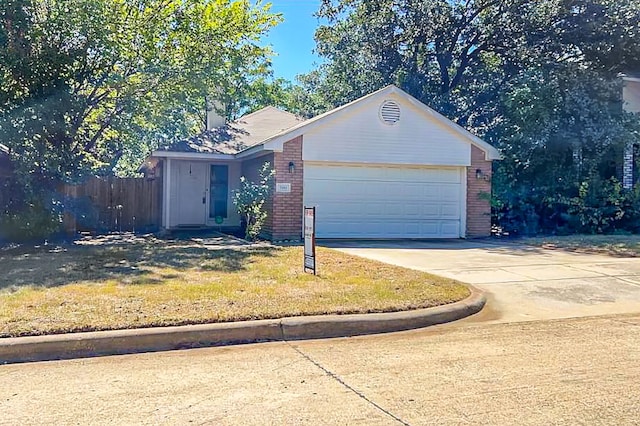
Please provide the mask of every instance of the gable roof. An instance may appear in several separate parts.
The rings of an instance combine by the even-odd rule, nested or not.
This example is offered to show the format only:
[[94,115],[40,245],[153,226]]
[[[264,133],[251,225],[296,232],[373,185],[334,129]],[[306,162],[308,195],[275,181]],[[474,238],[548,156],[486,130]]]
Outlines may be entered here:
[[224,126],[209,130],[159,149],[158,151],[164,151],[205,154],[235,154],[259,144],[271,135],[277,134],[304,121],[295,115],[272,106],[268,106],[252,113],[246,115]]
[[0,178],[6,178],[12,175],[13,171],[13,166],[10,157],[10,149],[6,146],[4,144],[0,144]]
[[376,98],[384,98],[392,94],[394,94],[406,100],[423,112],[430,116],[436,121],[442,124],[461,136],[484,152],[486,160],[500,160],[502,157],[498,150],[488,143],[484,141],[459,125],[450,120],[394,85],[390,85],[384,88],[339,107],[312,118],[272,136],[268,139],[257,145],[240,153],[240,156],[246,155],[261,147],[267,150],[281,150],[283,143],[303,134],[311,129],[324,123],[328,120],[340,115],[344,114],[361,104],[369,100]]
[[307,120],[302,119],[292,114],[273,107],[267,107],[242,117],[226,126],[203,133],[154,152],[153,155],[162,156],[162,151],[210,155],[236,156],[240,158],[250,156],[263,151],[282,151],[284,143],[330,120],[347,113],[365,102],[378,98],[384,98],[393,94],[403,99],[434,120],[454,132],[485,153],[485,160],[499,160],[503,158],[498,150],[491,145],[442,115],[394,85],[390,85],[384,88],[346,104]]
[[636,71],[634,72],[626,72],[618,74],[618,76],[627,81],[633,81],[635,82],[640,81],[640,72]]

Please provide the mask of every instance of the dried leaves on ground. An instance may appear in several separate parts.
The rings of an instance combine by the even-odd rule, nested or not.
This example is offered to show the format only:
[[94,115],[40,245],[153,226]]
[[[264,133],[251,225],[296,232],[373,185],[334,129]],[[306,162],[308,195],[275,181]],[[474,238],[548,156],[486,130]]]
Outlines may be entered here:
[[626,257],[640,257],[640,235],[573,235],[569,236],[558,236],[526,238],[519,241],[527,244],[539,246],[546,248],[556,248],[587,252],[607,254],[615,256]]
[[206,239],[164,240],[149,236],[142,236],[88,238],[69,246],[9,247],[0,252],[0,337],[140,327],[248,320],[331,313],[339,314],[396,311],[436,306],[461,300],[470,294],[465,286],[452,280],[348,255],[334,250],[318,248],[319,275],[315,276],[302,272],[302,247],[276,247],[264,244],[248,245],[228,240]]

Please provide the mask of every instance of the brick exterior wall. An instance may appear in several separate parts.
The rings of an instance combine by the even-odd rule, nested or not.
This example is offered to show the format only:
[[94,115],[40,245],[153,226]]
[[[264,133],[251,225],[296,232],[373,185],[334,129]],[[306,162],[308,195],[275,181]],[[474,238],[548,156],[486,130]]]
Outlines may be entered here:
[[[242,175],[250,181],[258,182],[259,178],[259,171],[265,162],[269,162],[272,168],[274,167],[274,153],[269,154],[242,162]],[[273,200],[269,199],[266,204],[267,218],[263,231],[262,236],[270,239],[273,231]]]
[[[490,236],[491,232],[491,211],[490,202],[486,195],[491,195],[491,186],[492,162],[485,160],[485,154],[478,148],[472,145],[471,150],[471,165],[467,170],[467,212],[466,235],[468,238]],[[482,172],[483,176],[487,176],[489,180],[479,179],[476,178],[476,172],[479,168]]]
[[[259,170],[267,160],[275,170],[275,184],[282,183],[291,183],[291,193],[281,193],[275,192],[275,185],[270,199],[267,203],[267,212],[268,216],[262,233],[263,237],[274,241],[283,240],[300,240],[302,236],[303,182],[304,169],[302,158],[302,136],[284,143],[283,151],[274,153],[242,162],[242,175],[250,180],[257,181],[259,177]],[[294,162],[295,169],[294,173],[289,173],[289,162]]]
[[[260,168],[267,160],[275,170],[275,183],[291,183],[291,193],[278,193],[274,191],[267,205],[268,218],[263,233],[263,237],[273,240],[298,240],[302,238],[303,202],[303,187],[304,165],[302,159],[302,149],[303,137],[301,136],[284,143],[283,152],[277,152],[242,162],[242,175],[251,180],[257,180]],[[492,162],[485,160],[485,153],[473,145],[471,151],[471,165],[467,170],[467,201],[466,236],[470,238],[490,236],[491,230],[491,213],[490,202],[486,195],[491,195],[491,186]],[[488,180],[476,178],[476,169],[481,169],[484,176],[489,176]],[[289,173],[289,162],[296,164],[294,173]]]
[[[274,152],[275,178],[276,183],[291,183],[291,193],[280,193],[274,192],[273,197],[273,226],[271,236],[273,240],[299,240],[302,238],[303,194],[303,185],[304,167],[302,159],[302,149],[303,137],[301,136],[284,143],[283,152]],[[289,163],[294,162],[295,168],[293,173],[289,173]]]
[[622,170],[623,178],[623,189],[631,189],[634,184],[634,147],[631,143],[625,147],[623,158],[623,172]]

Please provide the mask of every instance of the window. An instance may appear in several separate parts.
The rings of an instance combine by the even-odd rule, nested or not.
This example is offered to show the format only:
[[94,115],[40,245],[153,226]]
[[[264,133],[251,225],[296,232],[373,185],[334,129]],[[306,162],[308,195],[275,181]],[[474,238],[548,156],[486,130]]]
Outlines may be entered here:
[[210,182],[210,195],[209,218],[227,218],[228,200],[228,166],[224,165],[211,165]]

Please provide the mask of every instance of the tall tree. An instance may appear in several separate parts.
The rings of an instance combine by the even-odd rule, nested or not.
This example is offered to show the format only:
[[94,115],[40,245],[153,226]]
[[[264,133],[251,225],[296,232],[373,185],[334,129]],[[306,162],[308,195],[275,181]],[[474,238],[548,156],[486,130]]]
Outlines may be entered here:
[[324,0],[318,14],[329,22],[316,31],[317,51],[327,59],[312,82],[314,94],[319,92],[333,105],[352,100],[386,84],[395,84],[464,125],[478,128],[493,123],[492,108],[507,84],[532,68],[578,62],[607,72],[609,77],[628,67],[640,65],[640,49],[637,45],[638,0],[586,0],[382,0],[374,2],[363,0]]
[[206,94],[217,93],[225,102],[231,88],[242,88],[269,72],[269,50],[260,46],[260,37],[280,21],[280,17],[269,12],[269,5],[247,0],[6,0],[0,3],[0,141],[10,147],[15,179],[9,181],[0,215],[0,238],[6,229],[17,229],[25,235],[45,234],[55,227],[59,217],[60,198],[54,191],[59,182],[80,180],[87,175],[133,172],[151,149],[167,141],[201,130]]
[[392,0],[323,0],[318,15],[329,22],[316,31],[317,50],[326,59],[323,66],[301,78],[311,104],[323,109],[342,104],[388,84],[396,84],[420,100],[502,149],[506,156],[496,173],[497,206],[501,212],[518,207],[533,213],[520,212],[516,226],[523,226],[527,213],[540,226],[553,229],[553,221],[543,223],[551,205],[577,196],[587,182],[603,191],[605,187],[594,183],[614,175],[623,145],[638,140],[637,119],[630,119],[621,109],[619,72],[640,69],[640,0]]
[[205,95],[212,91],[226,95],[226,88],[246,84],[248,77],[268,72],[268,50],[259,46],[259,38],[279,21],[279,17],[268,12],[270,7],[242,0],[6,0],[0,7],[0,139],[11,148],[19,173],[30,177],[33,184],[46,187],[54,181],[76,179],[87,173],[109,173],[120,161],[120,169],[131,169],[143,153],[159,140],[183,135],[200,125],[197,113],[203,109]]

